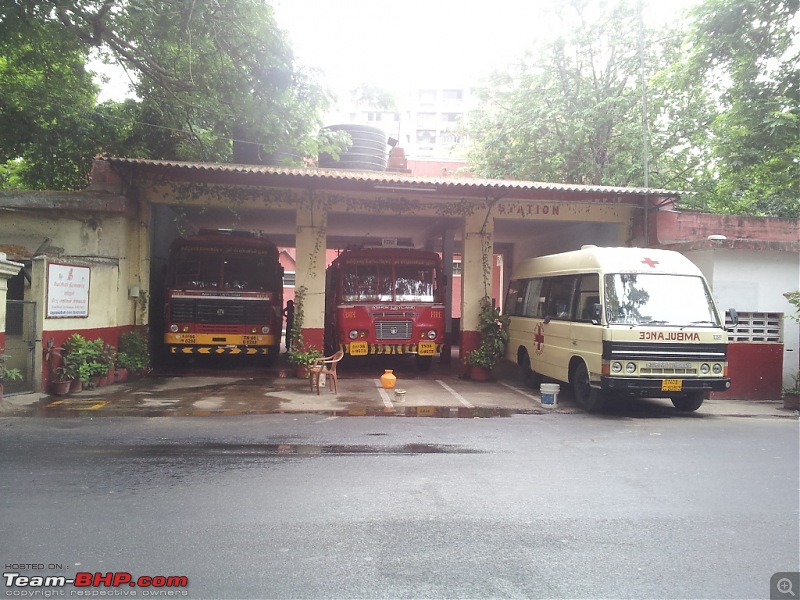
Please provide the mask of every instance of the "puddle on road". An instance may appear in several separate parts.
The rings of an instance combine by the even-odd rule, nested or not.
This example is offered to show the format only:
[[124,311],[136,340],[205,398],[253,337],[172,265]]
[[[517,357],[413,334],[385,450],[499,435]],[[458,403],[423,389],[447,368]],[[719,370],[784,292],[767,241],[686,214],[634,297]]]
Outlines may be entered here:
[[383,407],[351,406],[335,410],[305,411],[301,413],[281,409],[279,400],[264,402],[258,407],[248,406],[210,409],[199,408],[193,405],[147,406],[117,405],[112,402],[97,399],[66,402],[62,401],[50,402],[33,408],[26,416],[34,416],[43,418],[118,417],[134,416],[139,417],[225,416],[280,414],[312,414],[341,417],[368,416],[424,417],[439,418],[459,418],[466,419],[504,417],[510,417],[516,414],[554,412],[541,410],[522,411],[515,409],[505,409],[494,407],[457,407],[423,406],[414,407],[394,406],[390,411]]
[[167,444],[136,446],[120,446],[94,447],[86,450],[92,454],[101,453],[111,455],[122,455],[128,457],[143,457],[158,456],[162,457],[189,456],[193,458],[202,457],[247,457],[295,455],[300,456],[334,455],[406,455],[429,454],[481,454],[485,451],[453,445],[414,443],[400,445],[386,446],[351,444],[281,444]]

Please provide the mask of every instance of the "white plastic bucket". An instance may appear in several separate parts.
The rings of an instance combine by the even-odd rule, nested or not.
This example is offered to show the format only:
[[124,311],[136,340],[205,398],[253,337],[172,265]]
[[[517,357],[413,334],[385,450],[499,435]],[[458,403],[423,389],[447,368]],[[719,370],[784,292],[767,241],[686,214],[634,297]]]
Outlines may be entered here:
[[541,403],[542,407],[547,408],[555,408],[558,404],[558,394],[560,390],[560,385],[558,384],[544,383],[540,385]]

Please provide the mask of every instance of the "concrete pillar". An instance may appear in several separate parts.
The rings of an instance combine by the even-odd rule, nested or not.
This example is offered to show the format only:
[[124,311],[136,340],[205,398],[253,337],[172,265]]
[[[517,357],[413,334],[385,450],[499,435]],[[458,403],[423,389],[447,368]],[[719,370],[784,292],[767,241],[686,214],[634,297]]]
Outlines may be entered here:
[[453,294],[453,264],[454,242],[454,230],[450,229],[445,229],[442,234],[442,248],[443,274],[445,281],[445,331],[447,342],[441,354],[440,359],[441,364],[449,365],[451,361],[451,350],[453,342],[452,322]]
[[49,375],[45,369],[44,358],[44,351],[48,340],[43,338],[47,303],[47,271],[48,259],[46,255],[33,256],[31,267],[31,277],[30,300],[36,302],[36,330],[41,338],[38,342],[34,355],[34,391],[43,391],[46,386],[46,382]]
[[325,279],[327,236],[326,238],[327,216],[320,202],[311,198],[296,210],[296,276],[295,303],[301,295],[303,316],[302,331],[303,341],[306,347],[314,347],[321,351],[324,347]]
[[466,374],[463,362],[466,355],[472,350],[478,347],[480,341],[479,324],[480,302],[485,297],[491,297],[493,250],[493,236],[494,218],[485,208],[467,216],[464,221],[464,249],[462,259],[462,290],[460,359],[462,366],[462,371]]

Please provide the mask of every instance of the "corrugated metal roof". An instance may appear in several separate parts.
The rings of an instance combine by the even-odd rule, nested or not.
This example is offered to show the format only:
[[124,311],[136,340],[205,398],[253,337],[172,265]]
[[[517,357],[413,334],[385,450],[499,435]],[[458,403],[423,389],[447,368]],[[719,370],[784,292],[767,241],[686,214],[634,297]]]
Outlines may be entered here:
[[442,177],[416,176],[386,171],[360,171],[311,167],[284,167],[219,163],[205,163],[110,157],[104,157],[100,160],[106,160],[114,164],[192,171],[200,173],[222,173],[276,176],[325,181],[342,181],[403,186],[411,191],[416,187],[434,186],[438,189],[456,191],[460,189],[470,189],[536,191],[584,193],[597,193],[609,195],[644,195],[672,197],[689,194],[690,192],[648,188],[549,183],[541,182],[463,177],[446,178]]

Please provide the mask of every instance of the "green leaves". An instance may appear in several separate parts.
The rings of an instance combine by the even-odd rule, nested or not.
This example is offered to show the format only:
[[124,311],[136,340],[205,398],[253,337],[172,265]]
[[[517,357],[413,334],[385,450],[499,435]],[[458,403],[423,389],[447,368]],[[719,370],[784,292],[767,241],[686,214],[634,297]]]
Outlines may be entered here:
[[694,9],[690,29],[643,31],[647,88],[647,129],[643,128],[638,18],[634,6],[623,1],[603,8],[578,3],[563,6],[566,28],[560,37],[548,41],[536,54],[527,56],[512,70],[496,74],[479,95],[480,109],[473,114],[466,133],[473,141],[470,158],[479,176],[615,186],[644,185],[644,138],[648,143],[648,187],[694,191],[683,206],[720,212],[800,218],[800,79],[796,74],[800,59],[792,17],[798,12],[798,0],[707,0]]
[[[93,156],[101,152],[148,158],[201,161],[232,161],[237,145],[255,150],[245,155],[248,162],[261,162],[266,154],[288,146],[299,156],[316,155],[318,131],[330,98],[311,76],[296,67],[287,36],[276,24],[271,7],[261,0],[67,0],[47,4],[32,0],[16,0],[0,5],[0,166],[0,187],[18,185],[31,188],[84,189]],[[136,98],[125,102],[97,105],[97,89],[86,67],[90,53],[97,53],[106,60],[123,65],[132,78]]]

